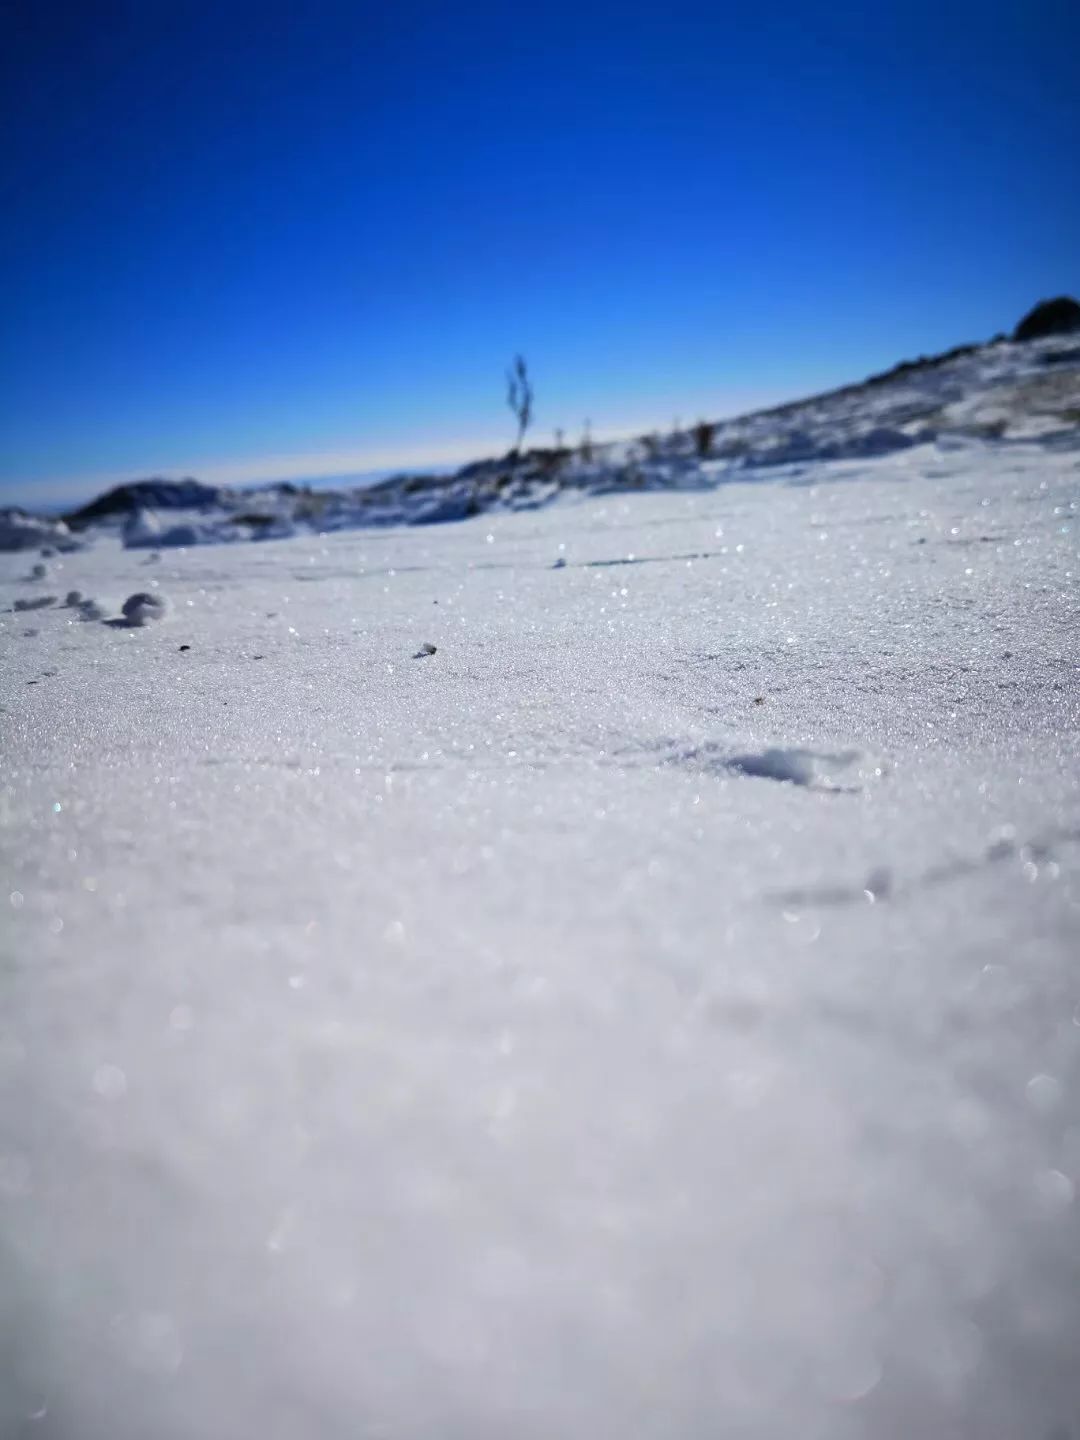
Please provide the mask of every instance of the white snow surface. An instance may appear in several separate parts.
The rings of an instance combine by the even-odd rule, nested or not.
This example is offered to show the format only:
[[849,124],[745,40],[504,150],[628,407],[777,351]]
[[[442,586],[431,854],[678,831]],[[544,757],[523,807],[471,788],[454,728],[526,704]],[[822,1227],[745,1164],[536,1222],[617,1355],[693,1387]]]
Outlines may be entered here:
[[[71,1440],[294,1440],[321,1437],[487,1440],[902,1440],[1065,1440],[1080,1433],[1080,791],[1075,448],[953,439],[871,459],[808,463],[709,490],[567,498],[546,508],[421,529],[390,528],[165,552],[153,568],[114,538],[52,563],[53,584],[100,599],[159,589],[171,611],[152,628],[82,622],[70,608],[1,614],[5,990],[0,1035],[0,1435]],[[24,560],[0,556],[0,606],[28,592]]]

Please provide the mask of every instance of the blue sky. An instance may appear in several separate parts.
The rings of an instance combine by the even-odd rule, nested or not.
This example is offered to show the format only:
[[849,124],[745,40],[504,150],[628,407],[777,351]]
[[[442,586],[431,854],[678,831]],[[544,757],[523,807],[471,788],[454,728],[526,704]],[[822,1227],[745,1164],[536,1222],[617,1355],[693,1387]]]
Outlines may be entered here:
[[0,60],[6,139],[0,157],[0,498],[44,503],[152,472],[231,480],[328,475],[468,458],[511,443],[501,375],[516,350],[527,356],[536,386],[536,441],[577,434],[586,415],[600,435],[713,416],[856,377],[901,358],[1006,329],[1041,295],[1080,290],[1080,15],[1076,2],[848,4],[519,4],[137,3],[45,5],[17,0]]

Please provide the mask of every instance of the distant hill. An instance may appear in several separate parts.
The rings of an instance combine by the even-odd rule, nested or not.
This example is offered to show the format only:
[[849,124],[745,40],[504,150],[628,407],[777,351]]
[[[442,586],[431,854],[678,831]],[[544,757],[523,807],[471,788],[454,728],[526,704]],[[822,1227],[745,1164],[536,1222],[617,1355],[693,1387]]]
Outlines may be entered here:
[[116,486],[82,507],[64,515],[64,519],[72,528],[81,528],[93,522],[112,517],[125,517],[143,510],[208,510],[222,504],[222,491],[189,477],[177,480],[156,477]]

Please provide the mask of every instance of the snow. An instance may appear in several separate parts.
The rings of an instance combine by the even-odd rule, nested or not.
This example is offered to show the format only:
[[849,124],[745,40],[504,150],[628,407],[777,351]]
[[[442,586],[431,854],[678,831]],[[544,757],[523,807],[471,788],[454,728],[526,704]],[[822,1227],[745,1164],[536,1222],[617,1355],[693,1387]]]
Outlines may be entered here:
[[32,516],[11,508],[0,509],[0,551],[14,551],[44,547],[62,546],[66,549],[76,548],[77,542],[71,537],[69,529],[64,522],[53,518]]
[[156,550],[167,548],[180,548],[206,543],[221,543],[246,537],[243,532],[229,525],[229,516],[202,521],[195,517],[164,527],[156,512],[141,510],[130,516],[123,526],[123,543],[127,548]]
[[127,598],[122,607],[122,616],[130,625],[139,627],[162,620],[168,612],[168,604],[166,598],[159,593],[149,592],[136,592]]
[[[707,747],[705,753],[711,766],[719,765],[739,774],[788,782],[798,785],[831,788],[835,785],[835,777],[841,774],[860,758],[858,750],[835,754],[821,753],[799,748],[789,749],[772,747],[759,753],[718,757]],[[880,767],[874,767],[874,775],[880,774]],[[691,752],[700,756],[702,751]]]
[[[639,494],[572,492],[537,509],[496,508],[458,525],[341,529],[254,544],[164,550],[153,570],[111,530],[52,562],[54,583],[90,596],[168,593],[169,616],[149,628],[80,623],[80,610],[2,611],[6,998],[0,1025],[1,1433],[99,1440],[396,1436],[889,1440],[906,1435],[1061,1440],[1080,1416],[1080,970],[1080,780],[1077,666],[1077,452],[1057,427],[1044,440],[948,435],[867,458],[815,458]],[[0,608],[25,593],[25,560],[0,555]],[[881,414],[850,411],[848,433],[879,428]]]
[[15,612],[36,610],[54,605],[58,598],[54,595],[39,595],[30,597],[17,597],[13,602],[13,608]]

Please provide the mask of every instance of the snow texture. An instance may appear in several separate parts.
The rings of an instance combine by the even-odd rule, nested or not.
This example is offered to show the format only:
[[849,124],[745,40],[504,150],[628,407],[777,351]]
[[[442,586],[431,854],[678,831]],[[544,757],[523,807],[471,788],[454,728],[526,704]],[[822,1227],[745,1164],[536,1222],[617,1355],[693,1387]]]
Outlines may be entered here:
[[[1,612],[5,990],[0,1032],[0,1435],[72,1440],[305,1440],[309,1437],[826,1440],[1066,1440],[1080,1418],[1080,762],[1077,755],[1077,448],[1026,418],[1027,438],[947,437],[859,459],[805,460],[657,493],[566,494],[558,503],[420,530],[397,526],[165,552],[152,573],[173,602],[169,626],[80,625],[79,611]],[[93,596],[129,594],[148,574],[114,529],[53,564],[60,581]],[[24,562],[0,556],[0,607],[18,597]]]

